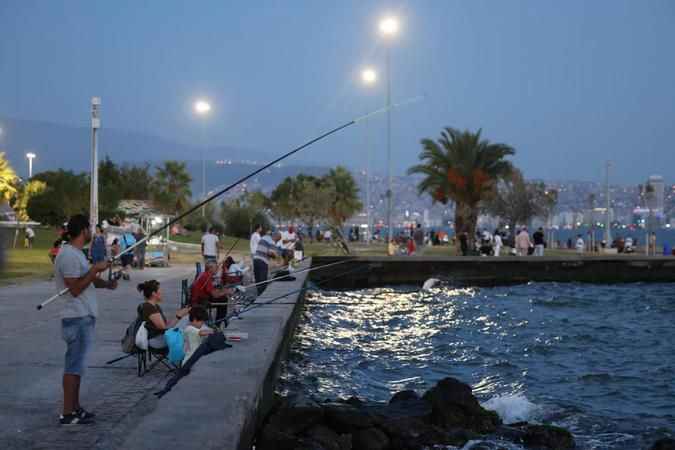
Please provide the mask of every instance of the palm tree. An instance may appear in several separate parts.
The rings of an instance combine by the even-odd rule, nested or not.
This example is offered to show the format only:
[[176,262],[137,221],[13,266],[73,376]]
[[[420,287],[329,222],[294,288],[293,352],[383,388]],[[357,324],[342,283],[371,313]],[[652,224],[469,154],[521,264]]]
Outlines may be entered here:
[[419,156],[421,163],[410,168],[407,174],[420,174],[424,177],[417,187],[419,194],[426,193],[430,194],[434,202],[446,204],[451,200],[455,203],[455,230],[458,235],[464,232],[468,233],[469,241],[473,240],[477,221],[480,203],[488,198],[494,193],[497,182],[513,172],[513,164],[504,158],[515,154],[515,149],[503,143],[491,143],[486,140],[481,140],[481,129],[474,133],[467,130],[461,131],[447,126],[442,132],[439,140],[425,139],[421,141],[423,149]]
[[331,185],[334,191],[334,199],[329,211],[329,215],[336,227],[340,228],[344,222],[346,220],[362,209],[362,204],[359,198],[359,189],[351,173],[345,168],[338,165],[335,169],[331,169],[328,174],[322,179]]
[[0,152],[0,200],[9,200],[13,195],[16,191],[15,185],[15,181],[17,177],[16,174],[6,158],[4,152]]
[[157,203],[165,212],[173,214],[178,213],[189,206],[189,200],[192,195],[190,185],[192,179],[186,168],[186,164],[176,161],[165,161],[163,167],[157,167],[157,171],[155,177],[155,185],[153,191],[153,198]]

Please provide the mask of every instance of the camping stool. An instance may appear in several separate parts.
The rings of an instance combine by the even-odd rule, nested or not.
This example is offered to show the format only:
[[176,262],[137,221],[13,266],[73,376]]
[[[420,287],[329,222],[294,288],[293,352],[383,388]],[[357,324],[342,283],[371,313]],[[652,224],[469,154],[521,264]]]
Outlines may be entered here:
[[183,279],[182,281],[181,279],[181,291],[179,309],[186,308],[189,304],[190,306],[190,291],[188,281],[187,279]]
[[201,274],[202,270],[201,262],[195,262],[195,266],[196,272],[195,279]]

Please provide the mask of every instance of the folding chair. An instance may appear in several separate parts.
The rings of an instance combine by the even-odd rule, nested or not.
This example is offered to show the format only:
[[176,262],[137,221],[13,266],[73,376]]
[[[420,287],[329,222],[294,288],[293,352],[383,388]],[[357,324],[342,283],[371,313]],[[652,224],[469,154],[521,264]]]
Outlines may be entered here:
[[[168,348],[157,349],[149,346],[147,341],[141,342],[137,339],[136,346],[138,350],[138,354],[137,358],[138,364],[138,376],[141,377],[150,371],[159,364],[162,364],[169,372],[173,372],[177,368],[172,363],[168,361]],[[145,321],[141,326],[141,328],[145,328]],[[154,362],[152,361],[153,357],[156,358]]]

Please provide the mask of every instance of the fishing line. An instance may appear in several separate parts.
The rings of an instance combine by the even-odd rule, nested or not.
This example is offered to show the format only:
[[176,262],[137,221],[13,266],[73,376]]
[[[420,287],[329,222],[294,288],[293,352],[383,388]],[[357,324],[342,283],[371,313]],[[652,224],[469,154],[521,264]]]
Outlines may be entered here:
[[[118,259],[123,255],[129,252],[154,236],[169,228],[211,201],[231,190],[235,187],[298,152],[336,133],[360,122],[374,115],[380,114],[388,110],[414,103],[423,99],[423,96],[420,96],[386,107],[381,108],[365,115],[355,118],[320,135],[295,148],[252,172],[244,176],[190,208],[186,211],[150,233],[149,234],[110,259],[111,263]],[[49,298],[36,307],[39,311],[44,307],[69,291],[68,287]]]

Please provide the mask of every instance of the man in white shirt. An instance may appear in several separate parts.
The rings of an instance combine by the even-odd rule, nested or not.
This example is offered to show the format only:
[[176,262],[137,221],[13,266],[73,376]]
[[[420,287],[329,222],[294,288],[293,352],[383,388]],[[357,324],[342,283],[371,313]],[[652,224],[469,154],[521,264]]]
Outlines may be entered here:
[[290,226],[287,232],[283,235],[284,248],[288,250],[294,251],[295,250],[295,246],[297,239],[297,235],[293,226]]
[[578,254],[583,254],[585,249],[585,244],[583,239],[581,235],[578,235],[577,238],[575,246]]
[[202,255],[204,259],[205,265],[209,260],[217,262],[218,258],[218,254],[220,243],[217,235],[214,234],[214,230],[212,226],[203,236],[201,240]]
[[250,238],[250,246],[251,258],[253,259],[256,253],[257,247],[262,236],[263,226],[257,223],[254,227],[254,231]]
[[503,243],[500,232],[499,230],[496,230],[493,237],[494,247],[494,256],[495,256],[499,257]]

